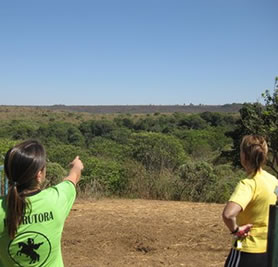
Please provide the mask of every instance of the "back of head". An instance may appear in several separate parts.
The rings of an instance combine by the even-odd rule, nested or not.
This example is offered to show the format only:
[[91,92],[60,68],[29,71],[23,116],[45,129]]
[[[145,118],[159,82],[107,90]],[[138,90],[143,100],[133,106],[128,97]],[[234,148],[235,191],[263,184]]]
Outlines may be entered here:
[[243,137],[240,148],[241,152],[244,156],[244,161],[245,165],[247,165],[249,172],[255,174],[260,170],[265,163],[267,158],[268,148],[267,144],[265,140],[262,136],[256,135],[247,135]]
[[9,150],[6,154],[4,164],[4,170],[9,182],[9,188],[7,198],[7,221],[8,231],[11,238],[15,238],[14,237],[17,231],[17,228],[21,222],[23,216],[28,205],[25,199],[25,195],[24,195],[26,191],[31,191],[39,187],[39,183],[37,177],[38,173],[44,169],[46,162],[46,158],[45,151],[43,147],[38,141],[34,140],[29,140],[24,142],[17,145]]

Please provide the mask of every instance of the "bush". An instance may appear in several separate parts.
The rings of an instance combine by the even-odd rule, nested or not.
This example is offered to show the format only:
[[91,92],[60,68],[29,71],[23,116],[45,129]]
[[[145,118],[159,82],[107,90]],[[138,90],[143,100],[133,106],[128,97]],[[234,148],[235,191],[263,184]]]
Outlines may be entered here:
[[88,121],[81,123],[79,128],[81,132],[85,138],[87,146],[89,145],[92,139],[93,138],[99,136],[104,136],[102,137],[108,136],[115,128],[116,130],[116,124],[111,121],[107,120],[103,119],[105,120],[94,120]]
[[179,171],[179,175],[181,180],[180,185],[180,189],[176,192],[178,192],[177,198],[178,197],[182,200],[192,201],[209,202],[213,202],[222,203],[227,201],[234,189],[234,188],[238,181],[244,177],[244,171],[236,170],[229,165],[221,165],[214,168],[206,162],[202,161],[193,162],[195,161],[189,161],[182,165]]
[[126,196],[134,198],[155,199],[171,200],[175,200],[175,195],[177,183],[178,176],[171,171],[165,168],[159,171],[147,171],[145,167],[139,162],[135,161],[127,161],[124,166],[126,170],[127,176],[127,181]]
[[211,187],[215,184],[216,177],[211,166],[207,163],[203,161],[198,161],[196,162],[192,161],[188,161],[180,167],[179,174],[180,178],[183,182],[183,186],[180,190],[180,198],[183,198],[188,201],[207,201],[209,198],[209,191]]
[[124,161],[125,160],[129,157],[130,153],[130,151],[129,147],[118,143],[112,140],[106,138],[100,137],[97,137],[93,138],[89,145],[89,150],[91,155],[98,157],[104,157],[102,158],[112,159],[120,161]]
[[124,194],[126,186],[126,174],[125,170],[122,165],[115,161],[109,160],[100,159],[95,157],[90,157],[86,162],[85,166],[83,173],[83,179],[80,184],[81,189],[86,187],[87,184],[93,184],[94,179],[100,187],[102,187],[105,193],[109,194],[122,195]]
[[43,185],[44,188],[55,185],[61,182],[66,175],[67,175],[67,171],[59,164],[58,163],[48,162],[46,168],[46,178]]
[[85,143],[85,139],[78,128],[74,125],[69,123],[59,122],[52,122],[46,125],[41,125],[36,132],[36,137],[41,139],[44,143],[49,144],[54,143],[58,144],[61,143],[65,144],[69,144],[82,147]]
[[85,166],[86,162],[90,156],[89,155],[86,150],[82,149],[82,148],[71,145],[64,145],[58,144],[60,145],[50,145],[47,149],[47,154],[50,161],[53,162],[59,163],[63,168],[67,168],[72,161],[73,161],[76,156],[79,156],[83,162]]
[[186,156],[182,146],[179,140],[173,136],[169,136],[158,133],[138,133],[131,136],[131,151],[133,158],[140,162],[145,166],[147,170],[162,170],[163,168],[167,168],[173,170],[177,168],[185,162]]
[[4,163],[4,158],[8,150],[17,144],[20,141],[17,141],[5,138],[0,138],[0,165],[3,165]]
[[212,154],[219,153],[225,146],[231,142],[231,139],[225,136],[225,129],[219,127],[217,128],[210,128],[202,130],[176,130],[175,133],[176,136],[183,140],[184,149],[187,153],[191,155],[195,158],[199,158],[204,159],[212,158]]
[[119,128],[112,130],[108,135],[107,133],[107,138],[108,138],[120,144],[128,144],[128,141],[131,135],[131,130],[124,128]]
[[0,128],[0,137],[5,138],[17,140],[29,139],[33,137],[37,128],[37,127],[34,122],[28,121],[11,120],[6,124],[2,124]]
[[244,170],[234,168],[231,164],[225,164],[223,165],[219,165],[214,168],[214,172],[217,178],[215,184],[211,190],[210,194],[210,198],[213,202],[220,203],[225,203],[229,199],[235,188],[235,187],[240,180],[246,178],[246,174]]

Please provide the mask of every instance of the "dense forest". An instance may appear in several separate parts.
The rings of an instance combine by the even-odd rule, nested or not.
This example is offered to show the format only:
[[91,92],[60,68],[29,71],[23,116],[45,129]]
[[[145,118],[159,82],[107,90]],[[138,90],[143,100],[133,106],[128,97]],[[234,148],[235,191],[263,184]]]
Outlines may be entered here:
[[37,107],[0,107],[0,166],[9,147],[22,140],[33,138],[40,140],[46,148],[48,157],[47,168],[47,179],[44,186],[49,186],[60,181],[67,171],[69,162],[78,154],[84,163],[85,167],[78,191],[80,195],[97,197],[108,196],[117,196],[121,197],[212,202],[222,203],[227,200],[238,180],[243,178],[245,174],[239,164],[239,144],[243,135],[253,133],[264,135],[268,140],[270,152],[267,168],[277,176],[278,148],[278,90],[276,81],[274,93],[267,91],[263,94],[265,103],[244,103],[239,112],[233,113],[208,112],[194,113],[187,113],[177,112],[171,113],[131,114],[115,114],[99,115],[82,112],[75,112],[48,110]]

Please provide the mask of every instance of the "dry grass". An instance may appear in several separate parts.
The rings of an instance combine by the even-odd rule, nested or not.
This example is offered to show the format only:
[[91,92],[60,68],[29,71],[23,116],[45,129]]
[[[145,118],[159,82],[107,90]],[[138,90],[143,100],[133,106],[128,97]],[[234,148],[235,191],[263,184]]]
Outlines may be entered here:
[[223,266],[229,247],[229,235],[222,222],[220,215],[224,205],[166,201],[105,199],[88,201],[79,200],[74,206],[65,226],[63,238],[63,251],[65,266],[78,266],[82,267],[101,266],[199,266]]

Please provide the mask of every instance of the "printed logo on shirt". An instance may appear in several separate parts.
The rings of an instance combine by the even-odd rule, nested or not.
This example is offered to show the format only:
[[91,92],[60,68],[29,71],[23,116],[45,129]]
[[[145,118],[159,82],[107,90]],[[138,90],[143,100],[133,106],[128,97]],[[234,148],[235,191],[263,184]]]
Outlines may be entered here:
[[11,258],[15,263],[22,267],[27,266],[42,266],[47,260],[50,255],[51,251],[51,245],[47,237],[41,233],[31,231],[25,232],[18,235],[10,242],[8,250]]
[[22,222],[23,225],[28,224],[38,223],[47,222],[51,220],[54,220],[54,217],[52,211],[48,212],[46,212],[37,214],[33,214],[24,216],[23,215]]
[[[54,220],[54,216],[52,211],[48,211],[50,212],[45,212],[36,214],[32,214],[26,215],[22,217],[22,225],[31,224],[47,222],[53,220]],[[4,224],[5,228],[7,226],[7,222],[5,218],[4,220]]]

